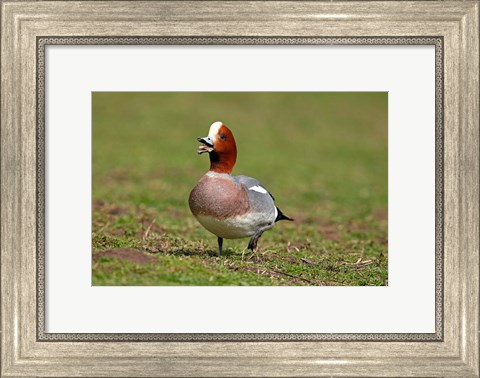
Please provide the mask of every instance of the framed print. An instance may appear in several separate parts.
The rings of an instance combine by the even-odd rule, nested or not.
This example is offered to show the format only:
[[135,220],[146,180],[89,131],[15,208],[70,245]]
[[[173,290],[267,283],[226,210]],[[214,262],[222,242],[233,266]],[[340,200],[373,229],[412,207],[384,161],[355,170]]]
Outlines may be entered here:
[[249,2],[210,1],[26,2],[2,1],[1,78],[1,375],[8,376],[432,376],[479,377],[479,5],[477,1]]

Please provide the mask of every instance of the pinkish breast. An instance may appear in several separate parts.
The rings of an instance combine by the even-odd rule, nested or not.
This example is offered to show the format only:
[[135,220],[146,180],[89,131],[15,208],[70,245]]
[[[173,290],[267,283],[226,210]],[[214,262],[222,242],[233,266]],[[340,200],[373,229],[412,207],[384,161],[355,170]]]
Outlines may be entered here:
[[244,187],[237,186],[232,180],[229,175],[224,174],[220,175],[213,175],[206,173],[198,182],[191,192],[189,199],[189,205],[193,215],[206,215],[221,219],[227,219],[236,216],[245,214],[250,210],[250,206],[247,193]]

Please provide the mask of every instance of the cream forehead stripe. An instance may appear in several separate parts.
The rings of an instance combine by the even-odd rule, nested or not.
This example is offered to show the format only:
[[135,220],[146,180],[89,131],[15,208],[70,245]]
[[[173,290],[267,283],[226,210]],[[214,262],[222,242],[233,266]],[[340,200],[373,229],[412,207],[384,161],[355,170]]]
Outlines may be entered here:
[[213,137],[218,134],[218,132],[220,128],[223,124],[222,122],[218,121],[212,124],[209,130],[209,134],[208,135],[209,137]]

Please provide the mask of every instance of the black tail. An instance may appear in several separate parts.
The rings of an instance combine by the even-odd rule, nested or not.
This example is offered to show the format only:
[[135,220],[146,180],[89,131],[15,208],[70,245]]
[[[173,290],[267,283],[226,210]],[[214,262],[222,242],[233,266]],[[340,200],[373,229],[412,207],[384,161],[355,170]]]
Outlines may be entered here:
[[275,222],[282,220],[294,221],[295,220],[291,218],[282,213],[282,212],[277,206],[277,212],[278,210],[277,218],[276,216]]

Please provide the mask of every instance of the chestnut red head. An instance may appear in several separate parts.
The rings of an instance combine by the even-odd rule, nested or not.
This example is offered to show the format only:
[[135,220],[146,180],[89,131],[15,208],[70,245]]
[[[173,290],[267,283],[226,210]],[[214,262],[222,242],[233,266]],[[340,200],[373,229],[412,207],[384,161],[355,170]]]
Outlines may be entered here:
[[208,152],[210,157],[210,170],[219,173],[226,173],[230,174],[236,161],[237,153],[235,140],[232,132],[221,122],[216,122],[211,125],[208,136],[196,139],[204,145],[199,146],[198,153],[200,154]]

